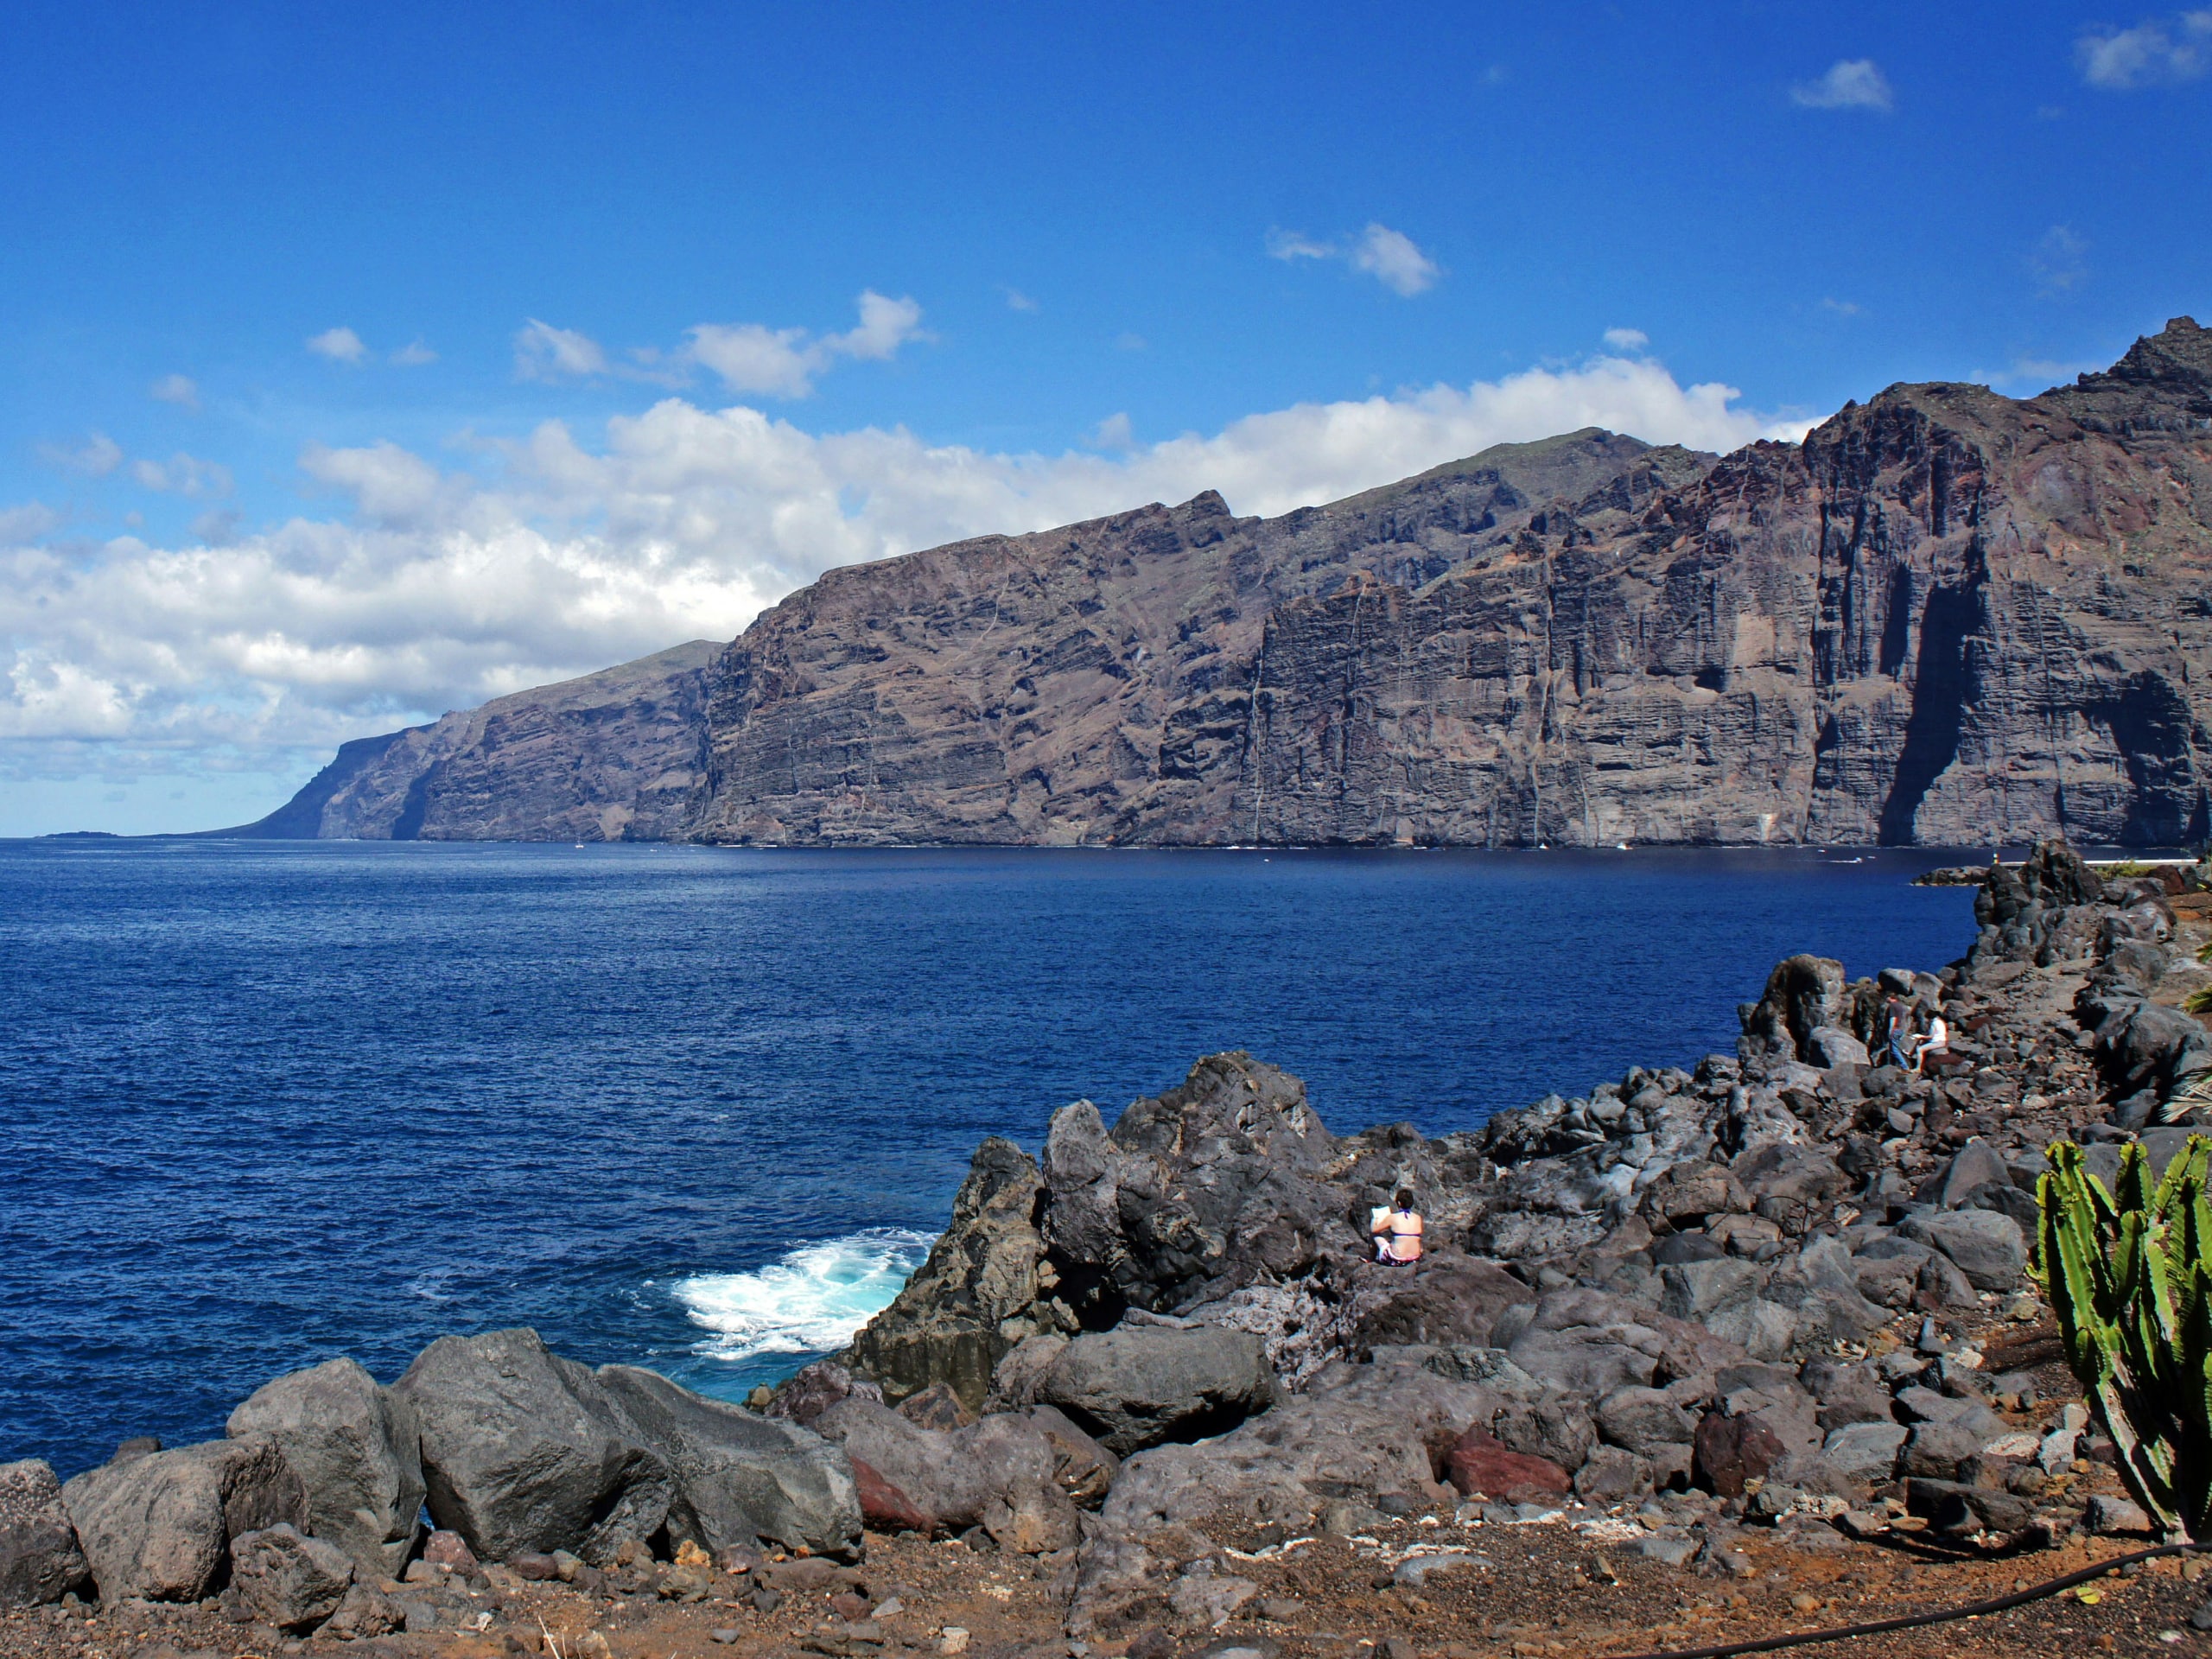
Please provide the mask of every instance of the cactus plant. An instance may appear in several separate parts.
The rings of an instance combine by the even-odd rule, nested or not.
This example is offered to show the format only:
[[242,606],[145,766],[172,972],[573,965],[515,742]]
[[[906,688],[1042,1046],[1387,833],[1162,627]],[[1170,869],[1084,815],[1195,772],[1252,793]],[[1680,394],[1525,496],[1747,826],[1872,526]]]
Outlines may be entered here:
[[2080,1147],[2062,1141],[2048,1149],[2051,1169],[2038,1181],[2039,1221],[2034,1272],[2054,1310],[2068,1357],[2098,1425],[2118,1447],[2120,1472],[2136,1499],[2165,1532],[2212,1541],[2212,1205],[2206,1193],[2212,1141],[2194,1135],[2155,1185],[2142,1147],[2125,1147],[2113,1191],[2085,1168]]

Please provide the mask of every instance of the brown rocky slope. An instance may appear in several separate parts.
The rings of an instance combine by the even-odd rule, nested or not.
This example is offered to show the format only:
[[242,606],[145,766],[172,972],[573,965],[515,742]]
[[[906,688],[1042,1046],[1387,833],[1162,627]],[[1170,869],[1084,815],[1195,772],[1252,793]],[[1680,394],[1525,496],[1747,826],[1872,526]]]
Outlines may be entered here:
[[780,845],[1764,842],[1980,844],[2062,832],[2085,842],[2167,845],[2207,834],[2207,674],[2212,671],[2212,334],[2178,317],[2107,372],[2021,401],[1971,385],[1896,385],[1789,444],[1762,442],[1719,459],[1592,430],[1486,453],[1363,495],[1269,520],[1236,518],[1217,494],[1027,536],[986,537],[830,573],[757,619],[653,731],[686,764],[632,764],[605,741],[525,794],[510,788],[499,731],[465,715],[394,738],[372,758],[386,811],[323,811],[316,833],[442,838],[598,836]]

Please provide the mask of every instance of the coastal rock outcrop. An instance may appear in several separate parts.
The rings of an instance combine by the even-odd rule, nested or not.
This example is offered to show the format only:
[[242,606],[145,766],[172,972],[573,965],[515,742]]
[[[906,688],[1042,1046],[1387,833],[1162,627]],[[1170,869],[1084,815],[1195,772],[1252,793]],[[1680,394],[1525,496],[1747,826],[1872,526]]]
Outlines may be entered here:
[[342,1549],[366,1572],[396,1577],[412,1553],[426,1491],[421,1466],[419,1431],[409,1402],[379,1385],[356,1361],[340,1358],[280,1377],[264,1386],[231,1413],[226,1430],[233,1440],[261,1434],[275,1441],[307,1494],[305,1530]]
[[588,1368],[552,1353],[533,1330],[519,1329],[441,1338],[424,1350],[392,1388],[418,1420],[429,1511],[438,1527],[458,1533],[480,1559],[499,1560],[525,1551],[569,1549],[589,1562],[608,1560],[622,1541],[648,1539],[663,1527],[677,1491],[674,1471],[666,1459],[642,1442],[633,1425]]
[[818,1435],[791,1422],[775,1421],[693,1393],[649,1370],[611,1364],[599,1369],[595,1377],[648,1445],[659,1453],[674,1473],[675,1487],[664,1523],[671,1540],[689,1538],[711,1553],[768,1542],[832,1557],[851,1557],[858,1554],[862,1518],[851,1465]]
[[1060,1351],[1042,1379],[1038,1395],[1120,1456],[1167,1441],[1197,1440],[1221,1433],[1272,1403],[1276,1382],[1259,1338],[1247,1332],[1217,1327],[1179,1327],[1141,1325],[1077,1338]]
[[303,1535],[286,1522],[270,1529],[242,1535],[232,1541],[232,1582],[244,1610],[286,1633],[304,1633],[324,1623],[339,1610],[354,1580],[354,1562],[346,1551],[321,1539]]
[[682,838],[745,844],[1235,844],[1994,843],[2056,833],[2128,845],[2193,842],[2208,834],[2212,616],[2200,599],[2212,552],[2212,474],[2202,438],[2212,403],[2212,334],[2178,316],[2104,372],[2018,401],[1973,384],[1897,385],[1844,409],[1795,444],[1761,441],[1722,458],[1592,430],[1493,449],[1385,487],[1268,520],[1237,517],[1216,493],[1028,535],[986,537],[830,572],[768,610],[719,653],[696,645],[356,745],[256,833],[446,837]]
[[306,1492],[273,1439],[255,1436],[124,1457],[72,1478],[63,1488],[63,1500],[102,1598],[133,1596],[149,1600],[194,1601],[218,1586],[229,1567],[232,1539],[281,1523],[303,1527],[308,1519]]
[[42,1460],[30,1459],[0,1465],[0,1608],[54,1602],[87,1580],[87,1568],[54,1471]]

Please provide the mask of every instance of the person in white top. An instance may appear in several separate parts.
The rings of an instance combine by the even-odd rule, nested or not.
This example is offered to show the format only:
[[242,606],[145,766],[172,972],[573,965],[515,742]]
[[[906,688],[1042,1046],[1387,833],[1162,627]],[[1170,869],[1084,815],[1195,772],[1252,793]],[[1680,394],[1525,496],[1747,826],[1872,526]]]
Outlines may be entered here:
[[1915,1040],[1914,1071],[1918,1075],[1924,1075],[1926,1064],[1931,1054],[1948,1055],[1948,1025],[1939,1013],[1931,1015],[1929,1029],[1925,1035]]

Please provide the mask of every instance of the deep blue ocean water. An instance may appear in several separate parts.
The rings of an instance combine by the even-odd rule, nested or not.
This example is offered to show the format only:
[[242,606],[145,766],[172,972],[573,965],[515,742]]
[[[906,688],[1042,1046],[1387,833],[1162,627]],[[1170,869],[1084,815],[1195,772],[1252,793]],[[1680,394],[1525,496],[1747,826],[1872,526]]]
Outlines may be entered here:
[[1942,855],[1885,851],[1861,861],[1797,851],[1585,853],[761,852],[637,846],[0,842],[0,1459],[45,1456],[67,1476],[142,1432],[177,1443],[219,1434],[230,1406],[281,1370],[347,1352],[389,1380],[435,1335],[527,1323],[578,1359],[641,1362],[725,1395],[785,1374],[887,1300],[942,1221],[975,1142],[995,1131],[1035,1148],[1052,1110],[1086,1094],[1109,1110],[1174,1083],[1201,1053],[1242,1046],[1301,1076],[1332,1128],[1409,1118],[1437,1135],[1538,1096],[1733,1046],[1736,1013],[1780,956],[1812,949],[1851,969],[1941,966],[1971,943],[1970,893],[1906,885]]

